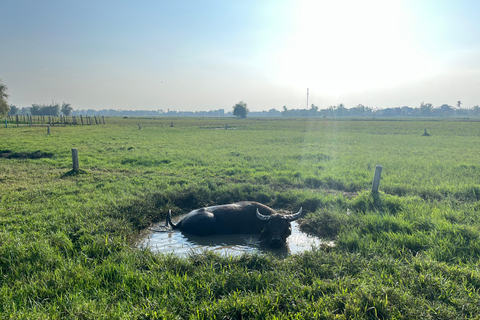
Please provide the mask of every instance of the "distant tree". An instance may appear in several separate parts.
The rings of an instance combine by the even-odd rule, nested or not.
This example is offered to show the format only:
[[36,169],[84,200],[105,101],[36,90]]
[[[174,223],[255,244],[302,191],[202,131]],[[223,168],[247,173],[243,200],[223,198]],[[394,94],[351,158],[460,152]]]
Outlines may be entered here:
[[469,110],[464,108],[460,109],[455,110],[455,114],[459,116],[468,116],[469,114]]
[[358,104],[356,107],[349,109],[350,116],[365,116],[371,114],[372,110],[371,108],[367,107],[366,107],[362,104]]
[[70,104],[66,104],[64,101],[61,107],[61,111],[65,116],[69,116],[73,110],[73,109]]
[[8,89],[6,85],[2,83],[1,79],[0,82],[0,116],[3,117],[7,116],[10,108],[9,107],[7,103],[8,96],[7,91]]
[[346,107],[341,103],[337,106],[334,106],[334,112],[335,116],[344,116],[348,114],[348,111]]
[[19,110],[15,105],[11,105],[9,106],[10,110],[8,113],[9,116],[13,116],[18,114]]
[[334,116],[335,114],[336,106],[332,106],[334,105],[330,106],[324,111],[324,116]]
[[273,108],[269,110],[268,111],[268,116],[280,116],[282,113],[280,111]]
[[30,109],[30,113],[33,115],[41,115],[41,105],[36,104],[32,104],[32,107]]
[[237,117],[238,118],[246,118],[249,111],[247,107],[247,104],[242,101],[241,101],[234,106],[233,107],[233,115]]
[[19,115],[24,115],[31,114],[31,108],[29,107],[22,107],[18,112]]
[[461,107],[462,102],[461,101],[457,101],[457,108],[460,109]]
[[480,106],[476,105],[473,107],[473,114],[476,116],[480,116]]
[[308,115],[306,115],[310,117],[314,117],[318,116],[318,111],[319,107],[314,105],[315,104],[311,104],[311,106],[309,110],[308,111]]
[[58,103],[56,104],[54,104],[45,106],[44,110],[43,111],[44,115],[50,115],[57,116],[59,113],[60,107]]
[[57,102],[56,104],[46,105],[32,104],[32,106],[30,109],[31,115],[36,115],[57,116],[60,110],[60,106]]
[[452,107],[447,104],[444,104],[440,106],[440,111],[441,109],[442,116],[449,116],[453,115],[455,111],[453,107]]
[[433,105],[429,103],[425,104],[422,102],[420,106],[420,114],[423,116],[430,116],[432,113]]

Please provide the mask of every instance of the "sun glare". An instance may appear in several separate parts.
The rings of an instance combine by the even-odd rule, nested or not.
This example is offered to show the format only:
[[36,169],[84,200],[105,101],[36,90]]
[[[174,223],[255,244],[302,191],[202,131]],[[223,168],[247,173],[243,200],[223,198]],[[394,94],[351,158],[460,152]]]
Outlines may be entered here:
[[431,63],[417,50],[409,39],[408,26],[408,17],[400,1],[369,0],[365,1],[348,0],[338,1],[312,1],[302,1],[297,10],[297,30],[288,42],[288,47],[278,56],[281,73],[280,79],[284,83],[292,86],[307,87],[316,87],[328,95],[335,95],[396,86],[420,77],[431,70]]

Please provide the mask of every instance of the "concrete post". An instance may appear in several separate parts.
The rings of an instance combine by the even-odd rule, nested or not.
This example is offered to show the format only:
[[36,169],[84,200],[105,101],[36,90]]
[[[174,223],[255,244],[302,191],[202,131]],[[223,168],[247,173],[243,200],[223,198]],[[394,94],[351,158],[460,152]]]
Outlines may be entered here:
[[372,192],[374,193],[378,193],[379,186],[380,182],[382,169],[383,167],[380,165],[376,165],[374,176],[373,184],[372,188]]
[[72,155],[73,169],[74,171],[78,171],[79,169],[78,150],[76,148],[72,148],[71,151],[72,151]]

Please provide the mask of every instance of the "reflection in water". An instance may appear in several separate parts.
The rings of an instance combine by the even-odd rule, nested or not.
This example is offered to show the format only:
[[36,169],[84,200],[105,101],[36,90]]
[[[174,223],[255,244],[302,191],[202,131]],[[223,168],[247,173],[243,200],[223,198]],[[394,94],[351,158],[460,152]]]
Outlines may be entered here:
[[[292,229],[292,233],[287,239],[287,246],[277,249],[273,249],[264,244],[259,241],[259,235],[251,234],[217,235],[202,237],[184,234],[178,230],[171,230],[160,232],[153,232],[146,235],[138,241],[140,246],[145,246],[156,252],[163,253],[172,253],[178,256],[186,256],[192,253],[200,253],[207,250],[221,253],[223,255],[239,255],[243,253],[251,253],[256,252],[267,253],[271,253],[277,256],[284,257],[288,255],[303,252],[312,248],[312,246],[319,246],[322,242],[320,239],[306,234],[300,231],[297,221],[291,222]],[[177,221],[181,220],[182,216],[175,217]],[[163,223],[158,225],[163,226]]]

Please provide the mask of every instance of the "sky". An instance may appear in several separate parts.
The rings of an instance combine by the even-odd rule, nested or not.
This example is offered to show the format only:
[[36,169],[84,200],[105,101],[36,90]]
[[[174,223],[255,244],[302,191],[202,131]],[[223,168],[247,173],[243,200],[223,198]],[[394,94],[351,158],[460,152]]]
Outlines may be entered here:
[[307,88],[309,88],[308,106],[314,104],[321,109],[342,103],[348,108],[361,104],[374,108],[407,106],[418,107],[423,102],[439,106],[445,103],[454,106],[461,100],[463,109],[480,105],[480,1],[474,0],[297,0],[194,0],[156,1],[60,0],[0,0],[0,79],[9,89],[9,103],[21,108],[33,104],[70,103],[75,110],[92,109],[207,111],[222,108],[229,112],[238,101],[245,101],[251,111],[307,108]]

